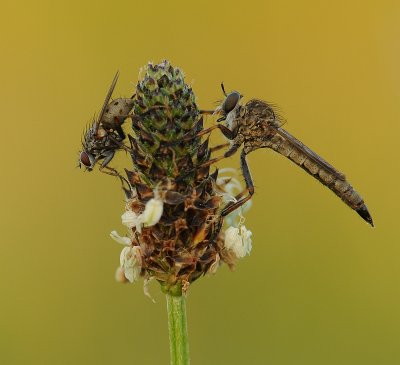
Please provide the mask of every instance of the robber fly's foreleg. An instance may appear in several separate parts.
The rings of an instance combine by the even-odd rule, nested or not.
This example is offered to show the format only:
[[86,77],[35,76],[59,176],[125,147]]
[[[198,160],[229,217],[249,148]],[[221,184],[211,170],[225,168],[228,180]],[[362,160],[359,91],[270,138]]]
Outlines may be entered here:
[[212,115],[216,112],[213,110],[200,110],[200,112],[199,110],[200,114],[205,114]]
[[211,153],[215,152],[222,149],[226,147],[229,147],[230,145],[230,143],[228,142],[226,143],[220,144],[216,146],[212,147],[209,149]]
[[246,187],[248,194],[246,197],[242,198],[243,192],[238,194],[236,197],[237,202],[228,203],[226,207],[222,211],[221,216],[225,216],[232,212],[241,206],[249,200],[250,200],[254,193],[254,186],[250,171],[246,159],[246,155],[243,149],[240,158],[241,168],[244,179],[245,179]]
[[228,138],[229,140],[233,140],[235,138],[235,134],[227,127],[221,124],[218,124],[203,130],[195,134],[192,134],[184,136],[180,139],[179,140],[174,142],[175,143],[186,142],[191,140],[195,138],[203,136],[203,135],[211,133],[212,131],[216,129],[220,129],[224,136]]
[[208,160],[208,161],[198,166],[199,167],[205,167],[229,157],[236,153],[239,148],[242,144],[243,142],[243,138],[240,134],[235,136],[233,132],[228,128],[222,125],[218,125],[219,128],[226,137],[233,140],[233,142],[231,146],[222,156]]

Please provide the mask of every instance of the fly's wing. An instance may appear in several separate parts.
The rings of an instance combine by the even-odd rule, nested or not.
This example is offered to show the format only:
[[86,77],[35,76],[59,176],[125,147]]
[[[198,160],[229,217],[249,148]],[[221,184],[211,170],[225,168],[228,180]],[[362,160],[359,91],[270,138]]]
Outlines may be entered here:
[[97,126],[96,130],[99,128],[100,124],[108,105],[115,87],[119,76],[119,71],[117,71],[115,75],[111,85],[109,89],[102,107],[101,111],[97,120]]
[[306,146],[292,135],[282,128],[276,128],[277,135],[278,134],[299,150],[305,155],[319,166],[332,174],[336,177],[344,180],[345,178],[344,174],[343,174],[337,170],[330,164]]

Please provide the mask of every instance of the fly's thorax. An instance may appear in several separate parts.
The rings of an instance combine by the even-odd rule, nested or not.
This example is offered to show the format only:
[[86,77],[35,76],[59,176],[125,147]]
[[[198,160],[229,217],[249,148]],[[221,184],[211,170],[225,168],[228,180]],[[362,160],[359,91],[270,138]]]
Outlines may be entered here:
[[108,133],[105,128],[101,127],[99,127],[99,129],[97,131],[96,135],[96,139],[100,140],[106,137]]

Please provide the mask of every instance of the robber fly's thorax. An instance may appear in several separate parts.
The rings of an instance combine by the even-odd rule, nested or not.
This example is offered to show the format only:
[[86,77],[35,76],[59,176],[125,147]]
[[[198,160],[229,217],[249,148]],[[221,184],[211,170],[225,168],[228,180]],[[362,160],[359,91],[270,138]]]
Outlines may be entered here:
[[271,128],[276,122],[275,114],[270,106],[264,102],[254,99],[252,99],[244,105],[237,108],[235,121],[231,124],[237,125],[237,135],[241,135],[245,143],[249,144],[258,141],[265,140],[268,136],[270,134]]

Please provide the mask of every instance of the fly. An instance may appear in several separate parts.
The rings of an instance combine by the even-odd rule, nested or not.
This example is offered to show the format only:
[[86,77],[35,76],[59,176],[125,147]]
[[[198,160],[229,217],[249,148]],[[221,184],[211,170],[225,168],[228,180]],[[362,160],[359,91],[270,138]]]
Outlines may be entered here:
[[128,118],[134,102],[133,98],[119,98],[110,102],[110,100],[118,79],[119,73],[117,72],[108,91],[100,113],[98,118],[92,122],[91,126],[86,130],[82,144],[82,150],[79,155],[78,167],[83,165],[87,171],[92,171],[96,164],[101,161],[99,169],[103,172],[110,175],[117,176],[122,180],[126,181],[115,169],[108,166],[108,165],[118,150],[129,150],[123,143],[126,136],[122,128],[124,121]]

